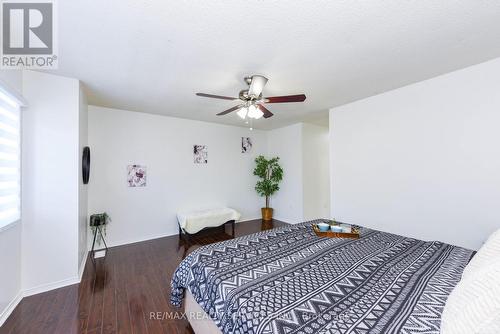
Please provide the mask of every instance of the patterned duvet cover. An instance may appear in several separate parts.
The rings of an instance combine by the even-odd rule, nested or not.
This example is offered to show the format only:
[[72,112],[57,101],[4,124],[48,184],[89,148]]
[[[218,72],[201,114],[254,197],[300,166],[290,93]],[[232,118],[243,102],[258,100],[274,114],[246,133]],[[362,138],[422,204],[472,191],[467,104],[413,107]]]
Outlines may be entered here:
[[319,238],[311,229],[311,225],[320,221],[313,221],[262,232],[202,247],[194,251],[182,261],[173,276],[171,301],[173,305],[180,306],[186,289],[190,291],[203,310],[209,315],[224,334],[235,333],[253,333],[257,334],[282,333],[439,333],[441,314],[448,296],[461,277],[462,272],[472,255],[472,251],[439,242],[428,242],[363,228],[360,239]]

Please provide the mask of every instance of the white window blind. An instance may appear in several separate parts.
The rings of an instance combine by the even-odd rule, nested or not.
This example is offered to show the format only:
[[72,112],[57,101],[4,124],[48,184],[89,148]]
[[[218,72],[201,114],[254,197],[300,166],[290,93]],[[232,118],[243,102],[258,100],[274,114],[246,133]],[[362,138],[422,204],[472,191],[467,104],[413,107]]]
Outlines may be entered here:
[[21,162],[20,153],[20,143],[21,137],[20,124],[20,107],[19,103],[7,95],[0,91],[0,228],[1,228],[20,219],[20,184],[21,186],[20,173]]

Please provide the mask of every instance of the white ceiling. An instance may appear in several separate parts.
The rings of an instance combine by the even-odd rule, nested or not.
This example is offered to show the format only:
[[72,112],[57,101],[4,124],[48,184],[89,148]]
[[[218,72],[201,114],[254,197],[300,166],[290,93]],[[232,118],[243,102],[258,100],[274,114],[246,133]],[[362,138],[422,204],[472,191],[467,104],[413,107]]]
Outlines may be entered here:
[[59,0],[59,69],[56,73],[81,79],[86,87],[90,104],[244,126],[235,114],[217,118],[216,113],[233,106],[235,102],[197,97],[195,91],[233,96],[245,87],[242,78],[249,74],[263,74],[270,79],[264,91],[267,96],[304,93],[308,96],[305,103],[267,105],[276,115],[270,119],[257,121],[254,127],[263,129],[274,128],[302,120],[323,119],[328,108],[346,103],[500,56],[500,1],[455,0],[317,1],[260,1],[250,0],[212,1]]

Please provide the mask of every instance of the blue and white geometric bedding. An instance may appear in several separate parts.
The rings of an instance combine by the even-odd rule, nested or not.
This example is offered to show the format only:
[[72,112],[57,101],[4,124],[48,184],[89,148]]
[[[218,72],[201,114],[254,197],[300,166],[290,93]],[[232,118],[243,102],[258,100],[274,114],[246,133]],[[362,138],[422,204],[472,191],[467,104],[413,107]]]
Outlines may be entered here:
[[439,333],[441,315],[446,299],[459,280],[463,270],[472,255],[472,251],[439,242],[428,242],[363,228],[360,239],[318,238],[309,226],[318,220],[279,228],[201,247],[193,252],[181,262],[173,276],[171,301],[176,307],[181,305],[185,288],[189,290],[202,309],[209,315],[224,334],[235,333],[253,333],[257,334],[282,333]]

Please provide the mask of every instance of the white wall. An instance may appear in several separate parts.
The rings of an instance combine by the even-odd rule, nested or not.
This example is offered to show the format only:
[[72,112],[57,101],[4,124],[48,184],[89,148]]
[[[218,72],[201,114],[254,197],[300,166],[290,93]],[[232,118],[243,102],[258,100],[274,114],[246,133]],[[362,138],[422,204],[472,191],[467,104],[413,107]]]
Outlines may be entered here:
[[329,218],[330,214],[329,145],[328,127],[305,123],[299,123],[289,126],[268,131],[268,157],[280,156],[280,163],[284,170],[284,177],[279,190],[272,198],[271,204],[275,211],[275,218],[290,223],[295,223],[318,218]]
[[[89,106],[89,141],[92,159],[89,189],[89,214],[107,212],[113,220],[107,227],[107,236],[108,246],[144,240],[178,233],[176,215],[179,210],[203,209],[213,206],[230,206],[242,213],[242,220],[260,218],[260,209],[264,202],[255,192],[254,188],[257,178],[253,176],[254,160],[257,155],[266,153],[266,136],[265,132],[243,128],[128,111]],[[126,169],[128,164],[139,164],[147,166],[147,186],[143,188],[129,188],[126,181]],[[208,145],[208,164],[193,164],[193,151],[194,144]],[[253,151],[249,154],[241,154],[241,140],[243,136],[253,138]]]
[[28,101],[28,107],[22,109],[22,222],[10,226],[0,231],[0,267],[2,271],[0,277],[0,326],[24,295],[25,296],[78,282],[78,263],[83,260],[86,250],[86,206],[87,196],[85,187],[78,184],[81,179],[80,145],[85,145],[87,138],[86,111],[86,99],[78,80],[56,76],[39,72],[23,71],[0,71],[0,80]]
[[268,158],[279,156],[281,165],[284,171],[283,180],[280,186],[280,190],[271,198],[271,205],[274,209],[274,215],[276,219],[291,223],[297,223],[302,221],[304,216],[303,203],[303,177],[302,134],[302,122],[289,126],[269,131],[268,134]]
[[[21,288],[21,238],[22,228],[20,222],[14,225],[10,225],[4,229],[0,229],[0,266],[1,270],[0,279],[0,327],[19,299]],[[22,87],[22,76],[21,71],[7,70],[2,70],[0,73],[1,84],[14,91],[21,95]]]
[[23,247],[22,286],[27,294],[38,292],[76,281],[78,277],[78,182],[80,177],[79,156],[79,84],[78,80],[38,72],[24,71],[23,76],[23,94],[30,106],[23,112],[23,136],[22,191]]
[[78,183],[79,187],[78,196],[79,203],[78,222],[78,253],[79,275],[81,277],[88,252],[87,240],[88,214],[88,185],[83,185],[82,168],[81,170],[82,160],[83,148],[88,145],[88,106],[86,97],[83,86],[80,82],[79,87],[79,156],[78,165],[80,170]]
[[478,248],[491,232],[500,227],[500,218],[498,212],[500,196],[500,59],[474,66],[347,105],[330,110],[332,198],[332,215],[341,220],[428,240],[438,240],[471,248]]
[[303,216],[304,220],[309,220],[321,218],[330,218],[330,181],[329,158],[329,131],[328,127],[304,123],[302,125],[302,142],[303,188]]
[[4,230],[0,231],[0,265],[2,274],[0,276],[0,327],[15,306],[19,300],[21,289],[21,232],[22,230],[20,222]]
[[18,94],[19,95],[21,95],[22,91],[22,71],[20,70],[0,70],[0,80],[3,85],[8,89]]

